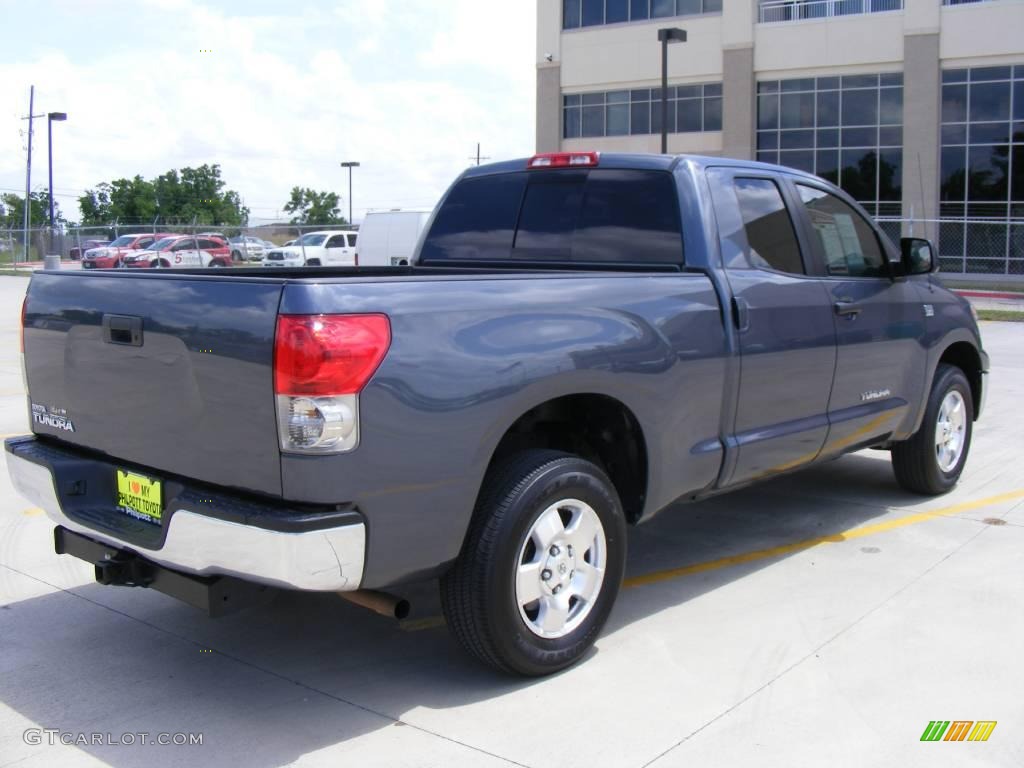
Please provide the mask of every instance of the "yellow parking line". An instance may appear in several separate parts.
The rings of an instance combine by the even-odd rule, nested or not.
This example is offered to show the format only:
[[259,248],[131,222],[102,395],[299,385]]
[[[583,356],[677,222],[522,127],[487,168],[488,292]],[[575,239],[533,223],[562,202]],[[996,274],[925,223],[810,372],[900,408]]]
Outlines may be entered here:
[[819,544],[838,543],[874,535],[941,517],[945,517],[1005,502],[1024,498],[1024,488],[973,501],[969,501],[934,510],[917,513],[870,525],[855,528],[835,534],[817,537],[761,550],[757,550],[682,567],[628,578],[624,581],[623,586],[629,588],[653,584],[685,576],[789,554],[813,547]]
[[31,517],[38,516],[44,514],[44,509],[37,507],[29,508],[22,511],[22,515]]

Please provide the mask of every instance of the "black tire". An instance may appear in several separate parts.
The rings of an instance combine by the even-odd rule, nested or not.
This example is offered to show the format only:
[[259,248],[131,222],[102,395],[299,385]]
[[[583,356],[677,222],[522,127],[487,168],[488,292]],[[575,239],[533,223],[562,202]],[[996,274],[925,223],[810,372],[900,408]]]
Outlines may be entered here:
[[243,261],[242,254],[236,250],[231,251],[231,259],[235,262],[239,262]]
[[[552,450],[533,450],[514,455],[491,470],[484,482],[460,556],[451,570],[441,580],[441,601],[449,628],[464,648],[486,664],[504,672],[538,677],[555,672],[577,662],[596,640],[611,611],[623,579],[626,551],[626,521],[616,490],[601,468],[576,456]],[[558,638],[543,638],[528,627],[516,599],[515,577],[528,536],[535,521],[551,505],[568,498],[578,499],[595,511],[605,534],[605,572],[598,591],[583,619],[573,630]]]
[[[969,454],[973,428],[974,408],[970,384],[960,368],[941,363],[936,370],[923,421],[918,431],[908,440],[896,443],[891,447],[892,464],[897,481],[905,489],[919,494],[934,495],[946,493],[957,484]],[[939,410],[944,399],[952,391],[960,392],[966,411],[965,429],[962,448],[957,462],[945,472],[940,465],[936,450],[936,435]]]
[[306,266],[320,266],[320,260],[316,258],[312,259],[310,259],[306,261]]

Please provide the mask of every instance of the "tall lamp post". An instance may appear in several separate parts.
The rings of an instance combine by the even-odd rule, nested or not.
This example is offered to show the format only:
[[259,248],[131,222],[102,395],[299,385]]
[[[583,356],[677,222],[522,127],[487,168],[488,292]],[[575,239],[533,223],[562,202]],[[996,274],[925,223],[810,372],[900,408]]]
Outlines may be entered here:
[[348,169],[349,195],[348,193],[349,211],[349,216],[348,223],[351,227],[353,223],[352,189],[352,168],[360,167],[360,163],[355,161],[340,162],[340,166]]
[[675,42],[687,42],[687,32],[679,28],[663,28],[658,30],[658,38],[662,46],[662,76],[661,99],[661,154],[667,154],[667,146],[668,100],[667,96],[668,80],[668,44]]
[[52,123],[55,121],[65,121],[67,118],[67,114],[62,112],[51,112],[47,114],[48,122],[48,172],[49,176],[48,187],[49,226],[50,230],[50,236],[49,251],[52,253],[54,247],[55,233],[55,229],[53,191],[53,168],[52,145]]

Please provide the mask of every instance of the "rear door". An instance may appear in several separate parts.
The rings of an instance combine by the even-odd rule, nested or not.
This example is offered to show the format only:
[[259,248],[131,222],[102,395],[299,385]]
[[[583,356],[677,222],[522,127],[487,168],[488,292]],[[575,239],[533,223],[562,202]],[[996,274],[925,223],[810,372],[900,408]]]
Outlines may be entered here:
[[731,315],[737,330],[740,352],[740,383],[733,434],[736,447],[734,465],[724,469],[721,485],[746,482],[808,463],[816,458],[828,435],[828,406],[836,359],[836,341],[829,296],[820,278],[812,274],[808,245],[794,219],[791,192],[783,179],[769,172],[729,169],[709,169],[725,271],[734,297]]
[[876,442],[896,430],[904,420],[914,417],[910,403],[919,403],[923,395],[926,354],[922,342],[925,329],[925,309],[914,283],[905,279],[891,279],[885,247],[877,230],[861,212],[821,184],[801,180],[794,185],[832,307],[838,347],[836,374],[829,405],[830,430],[824,454],[835,454]]
[[200,278],[168,272],[36,274],[31,281],[26,307],[25,356],[30,403],[71,421],[73,431],[34,421],[33,431],[64,442],[88,448],[156,474],[175,474],[215,484],[274,494],[280,494],[280,465],[272,379],[273,341],[281,283],[273,280]]

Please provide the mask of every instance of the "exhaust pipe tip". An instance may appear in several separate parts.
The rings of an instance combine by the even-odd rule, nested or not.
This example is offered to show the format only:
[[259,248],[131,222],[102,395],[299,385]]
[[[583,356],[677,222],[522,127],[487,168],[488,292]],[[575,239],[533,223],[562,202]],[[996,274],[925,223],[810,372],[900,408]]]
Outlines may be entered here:
[[357,590],[336,593],[342,598],[349,602],[372,611],[380,615],[398,620],[407,618],[411,610],[411,606],[408,600],[388,593],[372,590]]

